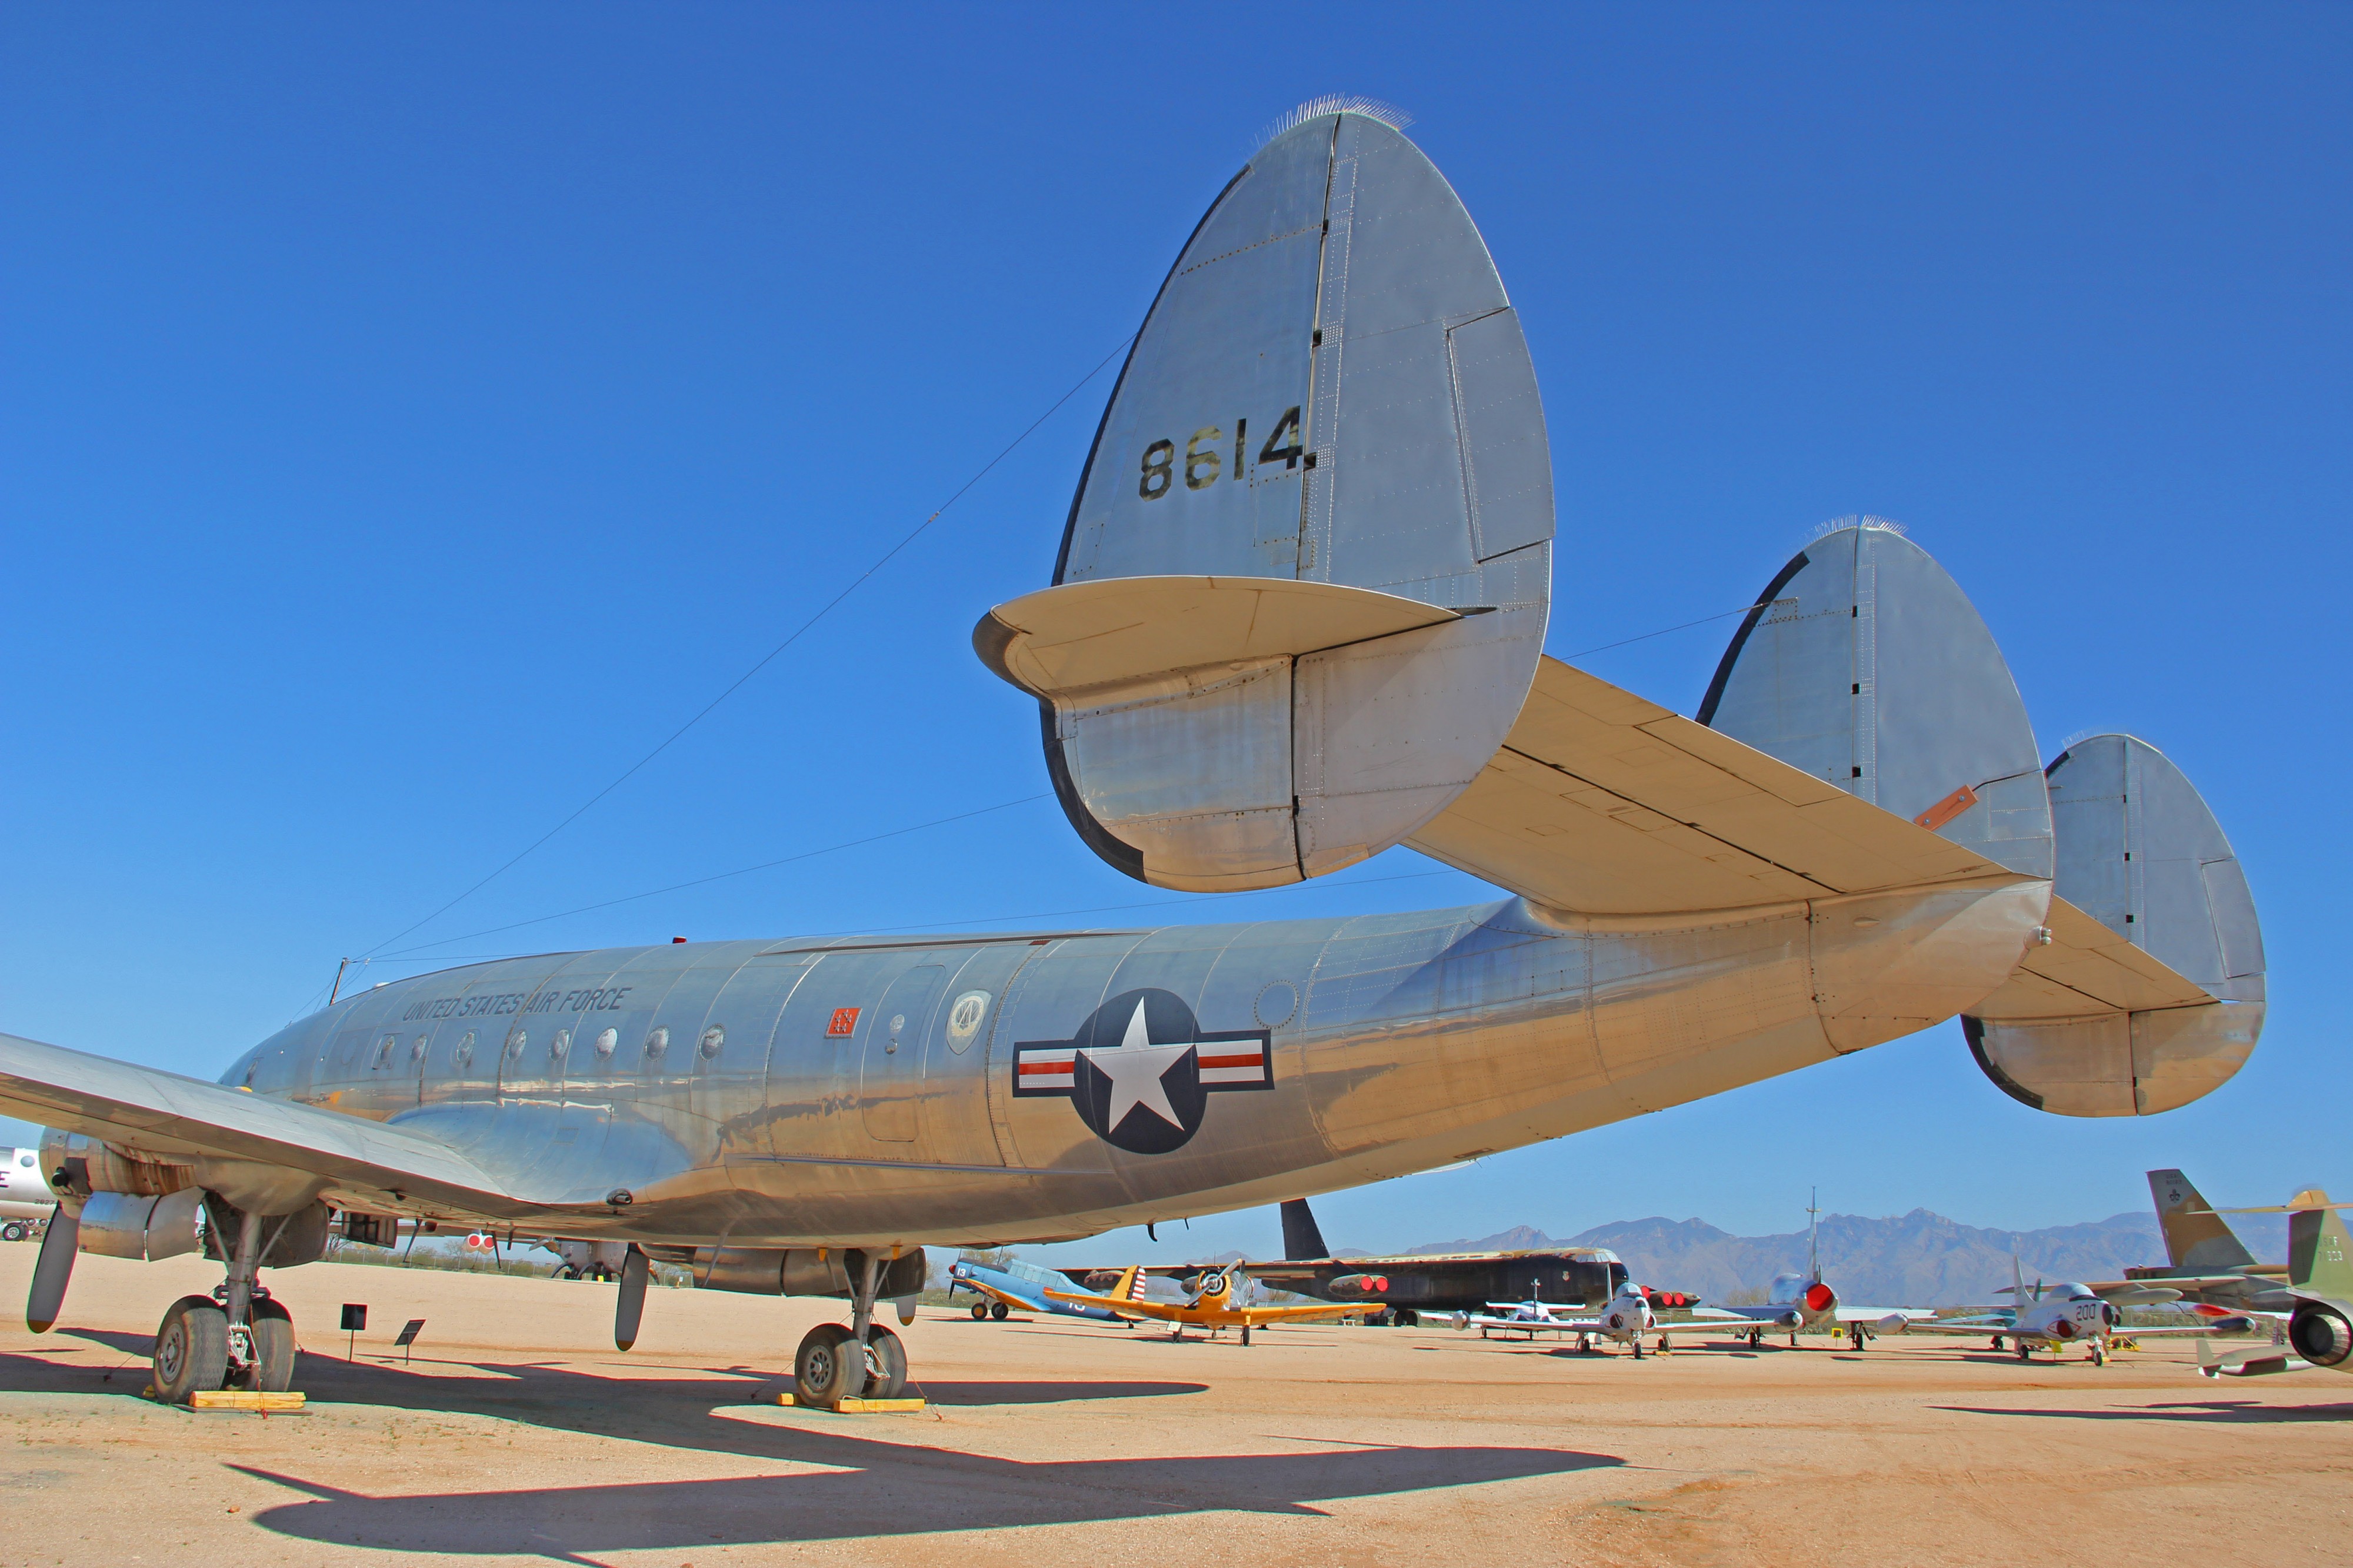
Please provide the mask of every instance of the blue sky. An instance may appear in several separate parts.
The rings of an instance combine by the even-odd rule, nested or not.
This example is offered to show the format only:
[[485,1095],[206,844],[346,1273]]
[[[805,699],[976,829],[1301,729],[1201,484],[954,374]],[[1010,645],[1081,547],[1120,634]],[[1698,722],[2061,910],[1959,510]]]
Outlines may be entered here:
[[[319,1000],[341,957],[375,949],[534,840],[727,686],[951,494],[1133,331],[1177,246],[1273,117],[1316,93],[1358,91],[1400,104],[1482,226],[1525,323],[1550,416],[1562,525],[1551,651],[1566,656],[1742,605],[1821,520],[1862,510],[1900,519],[1969,591],[2010,656],[2048,756],[2079,730],[2127,728],[2167,750],[2205,791],[2245,861],[2266,925],[2274,1011],[2253,1065],[2204,1103],[2150,1121],[2081,1122],[2029,1112],[1980,1079],[1954,1026],[1686,1109],[1324,1203],[1327,1236],[1374,1247],[1666,1213],[1748,1232],[1795,1228],[1811,1184],[1831,1209],[2031,1227],[2144,1205],[2143,1169],[2179,1163],[2218,1197],[2273,1203],[2306,1181],[2353,1187],[2343,1132],[2343,822],[2353,247],[2353,14],[2338,7],[1578,6],[961,10],[522,5],[9,9],[0,21],[0,542],[5,549],[0,1028],[204,1075]],[[1044,581],[1107,377],[1092,382],[913,545],[669,750],[509,872],[390,951],[416,961],[652,940],[925,926],[1263,918],[1476,902],[1484,887],[1402,850],[1308,888],[1217,901],[1155,894],[1096,862],[1046,800],[1031,709],[970,657],[973,619]],[[1730,630],[1725,621],[1592,655],[1596,673],[1689,712]],[[673,894],[480,937],[470,933],[1025,798],[991,814]],[[1182,1227],[1148,1256],[1276,1244],[1264,1212]]]

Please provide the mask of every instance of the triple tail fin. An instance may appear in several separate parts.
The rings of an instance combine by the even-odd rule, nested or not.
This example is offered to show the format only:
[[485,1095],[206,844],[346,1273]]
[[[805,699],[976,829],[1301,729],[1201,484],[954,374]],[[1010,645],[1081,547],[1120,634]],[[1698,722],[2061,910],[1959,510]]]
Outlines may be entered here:
[[2158,1170],[2147,1173],[2170,1264],[2175,1268],[2219,1270],[2249,1267],[2257,1261],[2190,1181],[2179,1170]]

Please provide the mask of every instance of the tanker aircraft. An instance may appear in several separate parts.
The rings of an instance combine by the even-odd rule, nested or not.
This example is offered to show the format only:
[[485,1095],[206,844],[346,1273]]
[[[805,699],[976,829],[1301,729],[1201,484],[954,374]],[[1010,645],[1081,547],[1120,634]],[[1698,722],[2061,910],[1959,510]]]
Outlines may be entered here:
[[38,1231],[57,1207],[57,1199],[43,1176],[37,1150],[0,1146],[0,1240],[19,1243]]
[[2298,1193],[2287,1205],[2276,1207],[2203,1211],[2211,1214],[2284,1213],[2289,1215],[2288,1290],[2295,1304],[2285,1326],[2284,1342],[2217,1352],[2205,1341],[2199,1346],[2201,1375],[2263,1375],[2320,1368],[2353,1373],[2353,1239],[2341,1215],[2347,1205],[2331,1203],[2326,1191],[2316,1188]]
[[[790,937],[538,954],[458,967],[343,997],[241,1053],[215,1081],[0,1036],[0,1111],[47,1123],[40,1163],[58,1196],[26,1305],[37,1331],[59,1319],[77,1248],[151,1260],[203,1249],[226,1278],[164,1312],[153,1363],[162,1396],[291,1382],[295,1328],[259,1271],[319,1258],[330,1231],[385,1240],[402,1219],[579,1245],[619,1267],[616,1343],[636,1340],[650,1259],[688,1267],[702,1288],[848,1298],[850,1321],[811,1330],[794,1362],[804,1401],[897,1393],[906,1358],[875,1307],[921,1291],[926,1249],[1053,1241],[1336,1190],[1574,1133],[1830,1060],[1959,1016],[1978,1065],[2006,1094],[2057,1115],[2150,1115],[2200,1098],[2232,1075],[2256,1043],[2264,994],[2260,932],[2244,878],[2210,810],[2162,753],[2125,735],[2082,742],[2043,768],[2017,686],[1977,610],[1923,549],[1876,519],[1836,524],[1771,575],[1690,719],[1546,656],[1556,516],[1547,428],[1519,317],[1461,199],[1379,105],[1336,100],[1303,106],[1217,194],[1150,305],[1082,464],[1049,585],[979,616],[974,650],[1036,712],[1048,776],[1074,831],[1109,866],[1155,887],[1200,893],[1269,888],[1345,869],[1401,843],[1495,885],[1499,900],[1402,915],[955,936]],[[1580,552],[1569,638],[1609,594]]]

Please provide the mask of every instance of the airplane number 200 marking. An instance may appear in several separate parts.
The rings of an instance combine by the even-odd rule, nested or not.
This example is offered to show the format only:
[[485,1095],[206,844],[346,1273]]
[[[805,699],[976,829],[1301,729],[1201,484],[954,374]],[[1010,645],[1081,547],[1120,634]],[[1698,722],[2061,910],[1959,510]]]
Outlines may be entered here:
[[[1223,447],[1224,431],[1218,426],[1203,426],[1193,433],[1183,452],[1182,473],[1185,488],[1196,491],[1209,489],[1227,472],[1237,481],[1246,475],[1248,420],[1238,417],[1233,433],[1229,468]],[[1177,448],[1173,439],[1163,438],[1151,443],[1144,451],[1137,494],[1145,500],[1159,500],[1174,490],[1177,470]],[[1281,461],[1287,470],[1297,468],[1305,452],[1300,439],[1302,408],[1293,405],[1282,416],[1256,455],[1259,466]]]

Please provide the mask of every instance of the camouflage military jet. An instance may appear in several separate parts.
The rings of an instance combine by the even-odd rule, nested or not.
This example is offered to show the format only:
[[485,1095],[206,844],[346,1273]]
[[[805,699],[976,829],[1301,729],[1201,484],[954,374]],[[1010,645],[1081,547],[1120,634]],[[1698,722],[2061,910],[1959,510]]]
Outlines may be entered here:
[[2211,1211],[2217,1214],[2284,1213],[2289,1215],[2289,1261],[2286,1267],[2287,1291],[2295,1303],[2285,1328],[2284,1344],[2253,1346],[2220,1352],[2202,1342],[2200,1349],[2202,1375],[2263,1375],[2318,1368],[2353,1373],[2353,1242],[2341,1214],[2346,1205],[2330,1203],[2326,1191],[2312,1189],[2298,1194],[2286,1205],[2274,1207]]

